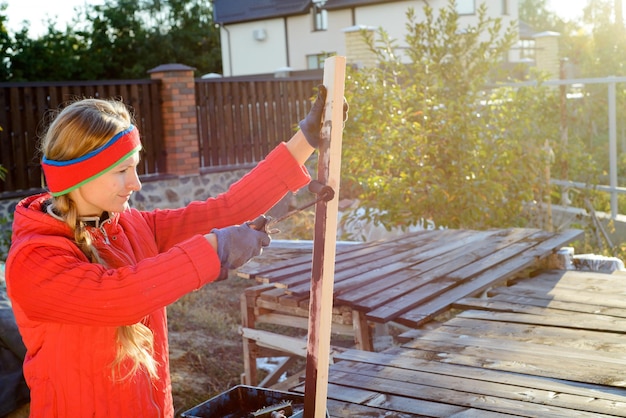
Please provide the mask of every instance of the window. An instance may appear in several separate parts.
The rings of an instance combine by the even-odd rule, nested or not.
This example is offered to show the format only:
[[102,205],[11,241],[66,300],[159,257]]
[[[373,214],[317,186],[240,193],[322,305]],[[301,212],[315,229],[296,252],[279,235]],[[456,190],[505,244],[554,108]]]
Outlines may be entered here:
[[323,7],[326,1],[324,0],[314,0],[312,9],[313,17],[313,27],[314,31],[326,31],[328,28],[328,15],[327,11]]
[[524,59],[528,59],[535,60],[535,48],[536,50],[535,42],[534,40],[526,39],[522,39],[519,44],[520,48],[520,58]]
[[457,0],[456,2],[456,6],[457,12],[459,15],[470,15],[475,14],[475,0]]
[[324,69],[324,62],[328,57],[336,55],[336,53],[322,53],[320,54],[307,55],[307,69]]

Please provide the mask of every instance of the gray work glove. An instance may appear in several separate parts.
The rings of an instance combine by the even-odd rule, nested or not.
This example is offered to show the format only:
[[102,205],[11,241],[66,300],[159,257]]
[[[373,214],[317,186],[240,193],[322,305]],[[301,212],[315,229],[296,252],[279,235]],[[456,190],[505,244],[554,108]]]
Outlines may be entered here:
[[[324,109],[327,95],[327,88],[321,84],[318,87],[318,91],[317,96],[312,107],[307,115],[303,120],[299,122],[299,126],[309,144],[314,148],[318,148],[320,139],[320,136],[324,113]],[[349,107],[347,102],[344,97],[343,108],[343,121],[347,121]]]
[[242,266],[252,258],[261,254],[262,248],[268,246],[271,240],[269,236],[266,232],[253,229],[248,223],[242,225],[232,226],[219,229],[214,229],[210,232],[215,234],[217,239],[217,252],[222,268],[218,281],[228,278],[228,269],[235,269]]

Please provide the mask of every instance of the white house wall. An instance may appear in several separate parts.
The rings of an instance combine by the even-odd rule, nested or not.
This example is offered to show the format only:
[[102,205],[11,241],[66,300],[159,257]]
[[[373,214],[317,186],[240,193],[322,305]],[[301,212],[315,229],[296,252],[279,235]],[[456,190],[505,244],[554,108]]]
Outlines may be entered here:
[[307,69],[307,56],[325,53],[334,53],[338,55],[346,55],[346,50],[343,29],[352,25],[352,19],[350,10],[339,10],[329,14],[328,30],[324,31],[313,31],[313,19],[311,14],[301,16],[289,17],[288,22],[290,66],[296,70],[303,70]]
[[[406,25],[407,21],[406,14],[409,8],[413,8],[415,12],[416,20],[420,21],[425,19],[425,15],[423,11],[424,4],[424,0],[394,2],[390,4],[383,4],[361,7],[355,9],[356,25],[380,27],[384,28],[390,38],[397,40],[399,44],[403,44],[406,33]],[[517,12],[518,8],[517,4],[517,0],[508,0],[509,4],[509,15],[502,15],[502,0],[486,0],[487,7],[487,15],[491,18],[502,18],[503,22],[503,29],[507,27],[511,22],[516,22],[518,17]],[[477,15],[461,15],[459,21],[460,27],[474,26],[478,23],[478,19]],[[429,0],[429,4],[435,12],[439,9],[448,5],[448,0]],[[476,9],[481,2],[476,0]]]
[[234,76],[267,73],[272,73],[278,68],[287,66],[287,58],[285,49],[286,41],[284,18],[266,20],[228,25],[227,29],[221,28],[221,44],[223,64],[223,75],[228,76]]
[[[406,13],[409,7],[413,7],[419,20],[423,19],[424,0],[409,0],[382,4],[357,7],[354,11],[354,22],[351,9],[332,10],[328,12],[328,31],[314,31],[312,14],[308,14],[291,17],[228,25],[227,30],[222,28],[221,35],[224,75],[244,75],[274,72],[280,68],[289,67],[294,70],[307,70],[307,56],[327,53],[346,54],[345,37],[343,30],[353,26],[382,27],[392,39],[396,39],[399,46],[403,46],[406,33]],[[502,0],[486,0],[488,16],[492,18],[502,18],[504,29],[512,22],[516,22],[518,17],[518,0],[509,0],[509,14],[502,15]],[[467,15],[460,18],[460,27],[475,25],[478,19],[476,15]],[[448,0],[429,0],[430,6],[435,10],[448,5]],[[254,34],[259,30],[264,30],[266,35],[265,40],[256,40]],[[476,7],[482,2],[476,0]]]

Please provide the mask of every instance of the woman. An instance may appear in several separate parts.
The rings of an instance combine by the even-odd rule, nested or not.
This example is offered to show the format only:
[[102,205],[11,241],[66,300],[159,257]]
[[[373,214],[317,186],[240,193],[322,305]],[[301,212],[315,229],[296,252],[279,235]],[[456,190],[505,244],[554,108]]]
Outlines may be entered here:
[[64,108],[52,122],[42,142],[42,166],[50,192],[26,198],[16,207],[12,243],[6,265],[7,286],[21,335],[27,348],[24,373],[31,392],[31,417],[172,417],[174,413],[171,392],[165,307],[182,296],[224,276],[224,270],[240,267],[269,243],[269,235],[244,223],[263,213],[290,191],[295,192],[311,180],[303,164],[315,149],[318,140],[326,93],[320,85],[317,99],[295,135],[286,143],[281,143],[255,168],[222,195],[178,209],[143,212],[128,207],[129,198],[142,187],[136,171],[141,146],[138,133],[125,106],[119,102],[94,99],[80,100]]

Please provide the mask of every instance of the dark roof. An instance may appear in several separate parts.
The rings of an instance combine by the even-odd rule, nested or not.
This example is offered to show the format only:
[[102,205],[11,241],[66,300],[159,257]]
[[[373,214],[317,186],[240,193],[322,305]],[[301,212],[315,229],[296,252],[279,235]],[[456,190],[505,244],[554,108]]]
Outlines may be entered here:
[[311,0],[214,0],[213,6],[214,18],[214,22],[225,24],[252,21],[308,13],[311,5]]
[[[395,1],[393,0],[327,0],[326,5],[325,3],[324,9],[331,10],[361,6],[374,4],[387,3]],[[401,0],[395,0],[396,2]]]
[[532,26],[525,22],[521,20],[518,20],[519,36],[522,39],[531,39],[537,32]]

